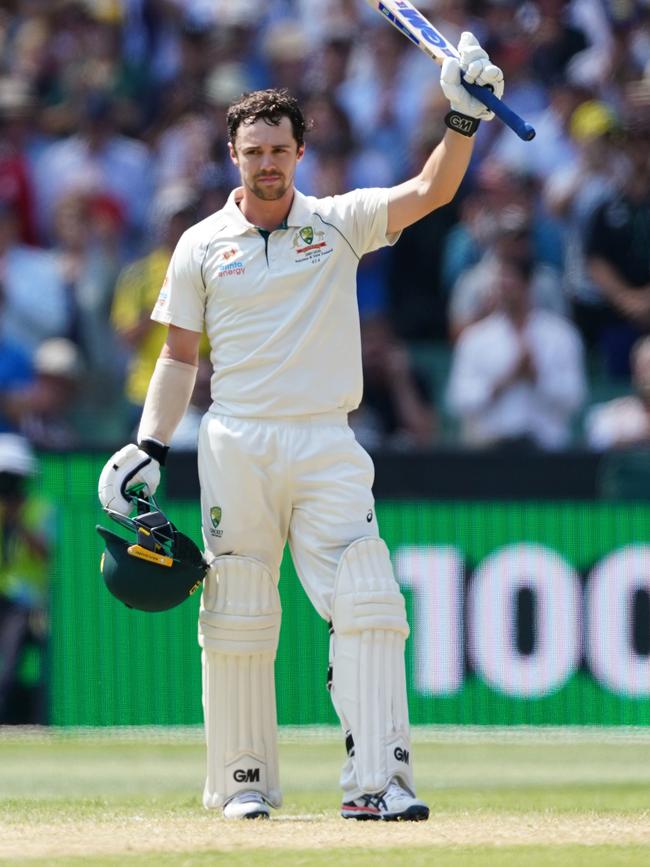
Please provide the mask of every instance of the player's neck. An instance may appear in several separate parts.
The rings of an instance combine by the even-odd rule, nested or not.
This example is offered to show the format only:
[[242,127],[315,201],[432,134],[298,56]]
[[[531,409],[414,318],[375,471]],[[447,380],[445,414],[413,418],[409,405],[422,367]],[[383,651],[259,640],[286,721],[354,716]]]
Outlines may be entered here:
[[253,195],[245,188],[241,199],[238,203],[241,211],[248,221],[257,227],[268,231],[272,231],[279,227],[287,218],[293,201],[294,190],[292,186],[280,199],[269,201],[262,200]]

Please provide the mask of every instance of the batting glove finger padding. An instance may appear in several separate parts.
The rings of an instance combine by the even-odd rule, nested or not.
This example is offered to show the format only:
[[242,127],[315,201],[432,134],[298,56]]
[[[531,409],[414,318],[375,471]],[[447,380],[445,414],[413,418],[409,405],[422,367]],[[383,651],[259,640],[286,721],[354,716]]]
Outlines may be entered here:
[[442,64],[440,84],[445,97],[449,100],[452,110],[473,118],[490,120],[494,115],[481,103],[467,92],[461,83],[461,70],[459,61],[455,58],[446,58]]
[[470,95],[461,84],[461,71],[467,83],[490,87],[499,100],[504,93],[504,80],[502,70],[491,62],[486,52],[480,45],[474,35],[464,31],[458,45],[459,59],[447,57],[443,63],[441,74],[441,86],[454,111],[482,120],[491,120],[495,115],[479,101]]
[[133,504],[128,496],[128,491],[137,485],[145,485],[141,493],[147,497],[154,494],[160,482],[160,464],[136,445],[131,443],[112,455],[101,472],[98,484],[98,494],[101,506],[127,516],[133,509]]
[[465,75],[466,80],[470,83],[477,83],[481,75],[483,68],[490,63],[487,53],[480,45],[474,35],[470,32],[466,31],[462,33],[457,49],[460,57],[460,65]]

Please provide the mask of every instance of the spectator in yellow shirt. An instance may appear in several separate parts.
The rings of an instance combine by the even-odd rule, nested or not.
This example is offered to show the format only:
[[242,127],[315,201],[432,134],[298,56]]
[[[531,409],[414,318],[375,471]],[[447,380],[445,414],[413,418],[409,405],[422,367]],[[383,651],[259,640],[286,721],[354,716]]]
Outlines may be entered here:
[[156,246],[147,255],[124,268],[117,281],[111,313],[113,327],[130,354],[125,390],[128,403],[132,409],[129,420],[131,427],[135,426],[139,420],[147,389],[157,359],[166,337],[167,328],[152,320],[150,316],[164,281],[172,251],[183,233],[195,221],[198,199],[194,189],[184,185],[175,185],[162,189],[154,206],[154,219]]

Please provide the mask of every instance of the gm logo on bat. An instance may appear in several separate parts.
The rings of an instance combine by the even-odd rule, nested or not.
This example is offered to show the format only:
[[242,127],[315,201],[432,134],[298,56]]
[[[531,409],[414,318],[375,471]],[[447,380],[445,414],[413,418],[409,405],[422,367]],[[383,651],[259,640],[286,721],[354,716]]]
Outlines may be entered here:
[[[407,4],[397,1],[395,5],[399,8],[401,14],[415,30],[420,33],[424,41],[440,50],[444,54],[451,57],[456,56],[455,52],[449,48],[447,42],[416,9]],[[416,45],[420,44],[415,34],[408,30],[404,25],[384,4],[380,3],[378,9],[387,19],[399,29]]]

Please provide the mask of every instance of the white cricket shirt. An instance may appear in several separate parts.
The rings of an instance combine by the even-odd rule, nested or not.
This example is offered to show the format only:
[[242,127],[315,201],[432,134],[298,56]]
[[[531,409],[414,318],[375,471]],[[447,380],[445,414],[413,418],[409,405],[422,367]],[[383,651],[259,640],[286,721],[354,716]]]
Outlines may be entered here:
[[152,316],[155,321],[199,332],[205,325],[211,346],[213,411],[231,416],[258,417],[298,416],[356,409],[362,397],[362,378],[359,319],[356,295],[356,271],[361,255],[397,241],[399,234],[387,236],[388,189],[364,189],[322,199],[307,197],[296,191],[286,225],[271,232],[267,240],[244,216],[238,206],[243,190],[233,190],[224,208],[187,230],[177,245]]

